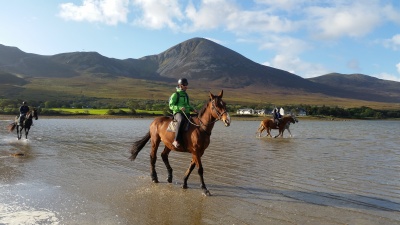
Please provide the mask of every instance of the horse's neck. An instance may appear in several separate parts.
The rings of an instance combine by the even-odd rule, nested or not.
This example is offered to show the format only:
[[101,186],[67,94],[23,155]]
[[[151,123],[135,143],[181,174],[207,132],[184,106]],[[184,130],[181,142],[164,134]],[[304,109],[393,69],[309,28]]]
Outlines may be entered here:
[[209,133],[211,133],[212,130],[216,121],[216,119],[212,116],[211,112],[207,111],[206,111],[199,117],[200,123],[200,128],[205,130]]

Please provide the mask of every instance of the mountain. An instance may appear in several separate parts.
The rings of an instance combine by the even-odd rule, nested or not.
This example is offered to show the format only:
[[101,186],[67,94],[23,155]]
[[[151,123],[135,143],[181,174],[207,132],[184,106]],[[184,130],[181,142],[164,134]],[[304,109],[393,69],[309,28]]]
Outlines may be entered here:
[[0,70],[25,77],[70,77],[80,75],[71,68],[62,64],[52,61],[50,56],[44,56],[30,53],[26,53],[15,47],[8,47],[0,44]]
[[353,95],[348,96],[344,96],[342,97],[361,99],[367,99],[372,101],[389,102],[400,102],[400,82],[389,81],[380,79],[366,75],[360,74],[349,74],[349,75],[337,73],[332,73],[313,78],[309,78],[310,81],[332,87],[338,88]]
[[209,40],[201,38],[194,38],[174,46],[167,50],[157,55],[148,56],[140,59],[150,63],[158,65],[155,72],[161,76],[175,79],[176,80],[182,77],[186,77],[192,80],[198,80],[211,82],[222,85],[225,87],[237,88],[257,84],[262,84],[262,86],[282,86],[286,88],[299,88],[318,89],[316,85],[298,76],[285,71],[266,66],[261,65],[250,60],[236,52],[229,49]]
[[[329,97],[333,103],[350,100],[363,102],[368,101],[392,103],[400,103],[399,82],[387,81],[359,74],[352,75],[336,74],[329,74],[314,78],[306,79],[286,71],[266,66],[256,63],[234,51],[204,38],[193,38],[178,44],[156,55],[151,55],[136,59],[131,58],[122,60],[103,56],[96,52],[74,52],[45,56],[24,52],[17,48],[0,45],[0,80],[3,90],[10,90],[12,86],[16,88],[16,83],[2,83],[6,80],[18,82],[19,94],[24,95],[23,90],[31,90],[34,86],[36,96],[42,96],[45,91],[47,96],[63,96],[68,89],[68,95],[91,95],[89,91],[93,89],[93,95],[99,96],[98,90],[103,90],[102,96],[137,98],[136,89],[140,90],[140,94],[149,91],[152,98],[166,99],[163,89],[167,90],[174,85],[179,78],[184,77],[188,78],[190,83],[200,90],[217,89],[228,89],[236,102],[284,101],[297,104],[310,101],[321,103],[325,103]],[[0,91],[0,96],[13,97],[9,92]],[[124,89],[121,94],[117,89]]]

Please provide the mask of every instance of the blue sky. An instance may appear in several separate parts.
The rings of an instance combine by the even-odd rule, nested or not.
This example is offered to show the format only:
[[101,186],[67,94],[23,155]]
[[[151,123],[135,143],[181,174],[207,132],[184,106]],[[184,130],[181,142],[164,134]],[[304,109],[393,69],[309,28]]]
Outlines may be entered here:
[[209,39],[229,48],[258,63],[289,71],[305,78],[318,76],[333,72],[346,74],[361,73],[382,79],[400,82],[400,0],[50,0],[0,0],[0,44],[17,47],[26,52],[44,55],[52,55],[60,53],[80,51],[95,51],[107,57],[120,59],[139,58],[144,56],[158,54],[179,43],[194,37],[201,37]]

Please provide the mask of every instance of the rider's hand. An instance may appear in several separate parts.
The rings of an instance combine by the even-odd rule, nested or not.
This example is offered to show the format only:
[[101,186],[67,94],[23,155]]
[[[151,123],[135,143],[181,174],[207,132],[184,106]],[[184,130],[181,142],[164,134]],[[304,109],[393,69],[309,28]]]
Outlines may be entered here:
[[183,107],[179,110],[184,111],[185,111],[185,107]]

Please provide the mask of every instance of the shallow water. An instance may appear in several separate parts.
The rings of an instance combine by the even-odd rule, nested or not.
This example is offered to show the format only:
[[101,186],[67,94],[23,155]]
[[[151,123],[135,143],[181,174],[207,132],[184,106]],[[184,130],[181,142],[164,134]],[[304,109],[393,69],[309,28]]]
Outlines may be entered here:
[[[171,152],[170,163],[174,170],[174,180],[171,185],[166,182],[167,173],[162,160],[158,156],[157,167],[160,184],[153,184],[149,175],[149,143],[140,153],[134,163],[128,160],[131,144],[146,133],[151,119],[45,119],[41,118],[34,122],[28,140],[16,140],[16,133],[10,134],[4,128],[11,121],[0,121],[0,224],[268,224],[400,224],[400,127],[400,121],[302,121],[291,126],[292,138],[285,131],[284,138],[257,138],[255,134],[259,121],[233,121],[230,127],[224,127],[220,122],[215,125],[209,147],[202,158],[205,182],[213,196],[202,197],[197,169],[193,171],[188,183],[189,189],[181,189],[183,175],[190,163],[191,154]],[[16,153],[23,153],[20,157],[12,156]]]

